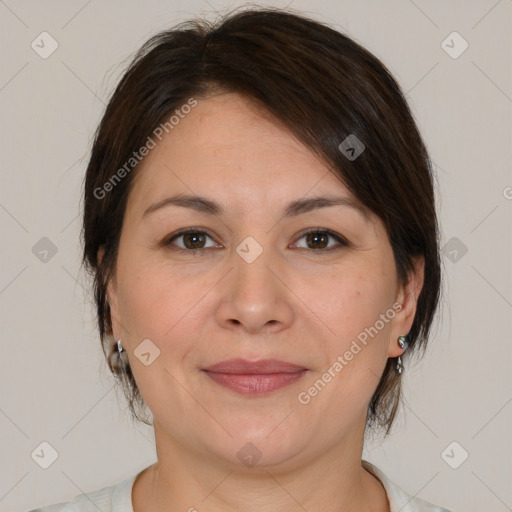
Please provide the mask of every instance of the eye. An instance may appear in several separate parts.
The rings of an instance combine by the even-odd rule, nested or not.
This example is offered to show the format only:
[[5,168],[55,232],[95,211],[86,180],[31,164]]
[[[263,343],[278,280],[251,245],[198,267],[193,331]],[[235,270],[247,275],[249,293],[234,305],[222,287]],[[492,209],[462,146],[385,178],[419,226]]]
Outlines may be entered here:
[[[206,238],[211,238],[206,232],[195,228],[187,228],[180,231],[164,241],[164,245],[177,245],[179,250],[190,252],[200,252],[207,248],[204,244]],[[181,238],[183,241],[183,246],[174,243],[174,241]]]
[[[315,251],[321,249],[325,249],[329,250],[336,249],[340,248],[340,246],[344,247],[348,247],[349,243],[343,238],[339,235],[329,230],[323,229],[315,229],[306,232],[302,234],[298,240],[305,238],[307,246],[302,248]],[[335,243],[335,245],[329,247],[328,242],[329,237],[335,240],[339,243],[337,248]]]
[[[186,228],[176,233],[164,241],[163,245],[167,246],[172,245],[176,246],[178,250],[185,252],[201,252],[208,248],[217,247],[215,244],[209,247],[205,245],[206,239],[212,239],[212,237],[206,232],[197,228]],[[306,247],[300,247],[311,251],[326,250],[334,250],[343,247],[348,247],[349,243],[341,236],[327,229],[316,229],[305,232],[297,240],[306,239]],[[338,243],[333,245],[329,246],[329,238],[333,239]],[[177,239],[182,239],[182,245],[175,243]]]

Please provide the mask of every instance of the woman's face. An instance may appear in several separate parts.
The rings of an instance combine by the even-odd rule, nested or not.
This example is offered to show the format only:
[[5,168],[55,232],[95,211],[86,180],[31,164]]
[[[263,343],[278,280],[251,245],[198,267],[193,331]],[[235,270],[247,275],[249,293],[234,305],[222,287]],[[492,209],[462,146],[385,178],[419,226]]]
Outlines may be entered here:
[[[240,95],[224,94],[202,100],[152,149],[142,163],[128,200],[121,237],[115,277],[108,286],[115,339],[122,338],[137,384],[154,418],[157,446],[178,446],[199,457],[241,465],[264,464],[285,466],[350,447],[361,447],[368,403],[377,386],[387,359],[401,354],[396,337],[409,333],[422,280],[422,270],[410,290],[399,287],[392,250],[382,221],[372,213],[359,210],[357,201],[315,156],[282,127],[261,116]],[[251,362],[268,359],[291,363],[299,368],[271,365],[263,368],[231,366],[214,372],[204,370],[220,362],[239,358]],[[341,198],[343,204],[324,206],[306,202],[318,197]],[[173,196],[194,198],[179,205],[164,201]],[[193,228],[191,234],[177,234],[185,228]]]

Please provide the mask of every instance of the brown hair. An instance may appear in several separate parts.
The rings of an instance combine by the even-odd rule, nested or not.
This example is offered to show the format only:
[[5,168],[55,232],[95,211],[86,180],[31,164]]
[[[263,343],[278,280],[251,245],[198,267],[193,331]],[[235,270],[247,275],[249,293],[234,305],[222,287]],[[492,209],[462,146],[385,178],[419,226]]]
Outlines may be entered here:
[[[83,232],[83,261],[93,278],[99,330],[103,349],[112,373],[120,379],[134,417],[149,424],[136,410],[145,406],[129,366],[123,367],[116,355],[112,336],[111,313],[106,295],[107,285],[114,273],[120,236],[127,199],[137,168],[136,162],[131,172],[118,173],[122,178],[109,187],[104,186],[133,157],[133,152],[144,145],[155,129],[192,98],[206,98],[215,91],[236,92],[253,100],[280,121],[302,142],[322,159],[348,189],[367,207],[384,221],[393,251],[399,280],[404,286],[413,267],[413,256],[423,255],[425,259],[425,277],[410,335],[410,347],[406,355],[425,347],[440,297],[441,272],[432,167],[425,147],[403,93],[385,66],[373,55],[349,37],[326,25],[292,12],[269,7],[231,13],[214,23],[203,20],[191,20],[151,37],[136,54],[114,92],[97,129],[85,178]],[[391,428],[400,400],[400,376],[395,373],[396,358],[389,358],[368,408],[367,425]],[[364,143],[366,149],[352,161],[338,147],[351,133]],[[103,258],[99,261],[98,250],[104,248]]]

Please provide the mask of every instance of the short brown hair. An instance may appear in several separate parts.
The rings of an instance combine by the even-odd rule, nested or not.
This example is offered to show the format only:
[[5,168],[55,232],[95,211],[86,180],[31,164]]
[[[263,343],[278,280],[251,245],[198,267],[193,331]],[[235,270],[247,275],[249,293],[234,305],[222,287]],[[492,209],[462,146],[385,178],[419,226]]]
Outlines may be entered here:
[[[432,167],[425,147],[403,93],[385,66],[373,55],[352,39],[327,25],[287,10],[260,8],[232,12],[214,23],[204,20],[191,20],[151,37],[136,53],[110,99],[96,133],[85,178],[83,232],[83,261],[93,278],[100,338],[111,372],[120,379],[134,417],[149,424],[136,410],[145,406],[129,366],[123,367],[116,356],[112,334],[111,315],[106,292],[108,283],[114,272],[127,198],[138,166],[106,192],[103,186],[131,157],[134,151],[142,146],[157,127],[190,98],[206,98],[214,92],[236,92],[254,101],[279,120],[307,147],[321,158],[348,189],[384,222],[393,251],[399,280],[404,286],[413,267],[413,256],[423,255],[425,259],[425,277],[410,335],[410,347],[406,355],[425,347],[440,297],[441,272]],[[395,373],[396,359],[389,358],[368,408],[367,425],[391,428],[400,400],[400,376]],[[355,135],[365,146],[364,152],[352,161],[338,147],[349,135]],[[99,261],[98,250],[104,248],[103,258]],[[104,190],[98,199],[98,189]]]

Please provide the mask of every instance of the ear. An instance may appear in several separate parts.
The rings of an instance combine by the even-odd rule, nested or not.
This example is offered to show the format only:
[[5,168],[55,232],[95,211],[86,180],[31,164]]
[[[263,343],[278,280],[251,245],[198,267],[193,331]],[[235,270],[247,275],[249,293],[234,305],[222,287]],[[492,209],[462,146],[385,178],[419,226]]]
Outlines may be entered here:
[[397,357],[403,354],[404,350],[398,345],[397,340],[399,336],[408,334],[413,324],[417,308],[417,301],[424,284],[424,270],[425,260],[423,255],[413,258],[414,269],[409,275],[408,283],[404,286],[400,286],[396,302],[402,306],[393,319],[392,324],[393,326],[391,330],[392,334],[388,348],[388,357]]
[[[120,317],[119,312],[119,308],[117,292],[117,282],[115,273],[108,283],[106,293],[106,299],[110,307],[110,316],[114,340],[118,340],[121,336],[122,329],[121,324],[118,320]],[[104,248],[105,247],[101,246],[97,254],[98,261],[98,265],[100,265],[104,254]]]

